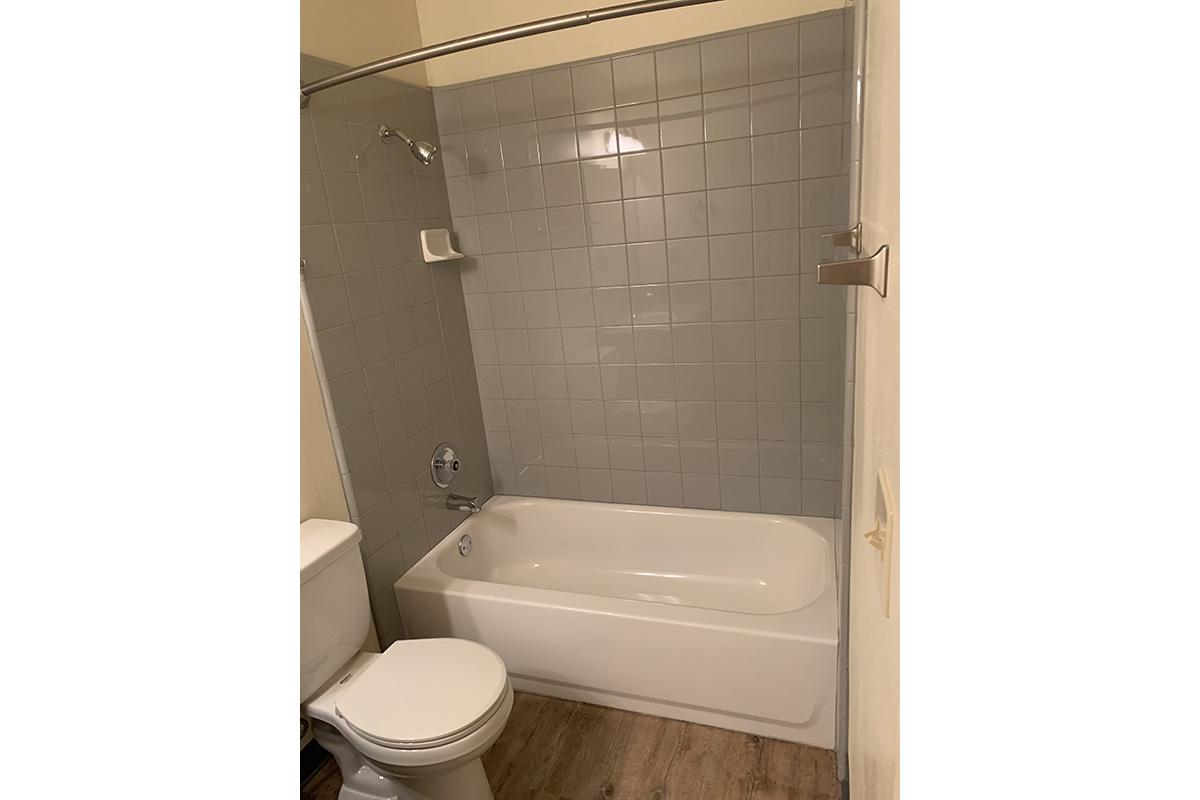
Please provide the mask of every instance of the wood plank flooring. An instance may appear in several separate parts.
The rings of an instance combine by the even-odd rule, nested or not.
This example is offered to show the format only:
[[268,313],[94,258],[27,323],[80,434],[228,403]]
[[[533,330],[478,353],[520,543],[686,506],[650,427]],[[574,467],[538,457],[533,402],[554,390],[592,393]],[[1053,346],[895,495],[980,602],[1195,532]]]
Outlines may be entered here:
[[[497,800],[792,800],[841,800],[834,752],[787,742],[599,706],[518,692],[505,731],[482,760]],[[302,788],[301,800],[334,800],[341,785],[340,774],[331,760]]]

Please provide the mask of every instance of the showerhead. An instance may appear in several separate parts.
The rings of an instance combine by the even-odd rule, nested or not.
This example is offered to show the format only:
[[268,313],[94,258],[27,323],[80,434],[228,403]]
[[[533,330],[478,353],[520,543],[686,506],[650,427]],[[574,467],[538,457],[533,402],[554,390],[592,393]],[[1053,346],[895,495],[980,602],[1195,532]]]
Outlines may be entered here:
[[435,160],[438,150],[437,146],[426,141],[414,140],[401,131],[390,129],[381,124],[378,129],[379,139],[386,144],[398,139],[407,145],[414,158],[424,165],[431,165]]

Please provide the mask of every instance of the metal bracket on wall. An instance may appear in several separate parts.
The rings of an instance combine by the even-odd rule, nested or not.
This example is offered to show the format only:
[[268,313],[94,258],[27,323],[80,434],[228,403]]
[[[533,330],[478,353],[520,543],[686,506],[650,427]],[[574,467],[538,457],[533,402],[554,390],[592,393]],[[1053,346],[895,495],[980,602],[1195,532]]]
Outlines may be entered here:
[[817,284],[869,286],[875,289],[881,297],[887,297],[888,258],[889,246],[884,244],[871,257],[821,263],[817,265]]
[[861,243],[862,225],[860,221],[854,228],[821,234],[822,241],[830,243],[832,247],[845,247],[850,248],[854,255],[861,255]]

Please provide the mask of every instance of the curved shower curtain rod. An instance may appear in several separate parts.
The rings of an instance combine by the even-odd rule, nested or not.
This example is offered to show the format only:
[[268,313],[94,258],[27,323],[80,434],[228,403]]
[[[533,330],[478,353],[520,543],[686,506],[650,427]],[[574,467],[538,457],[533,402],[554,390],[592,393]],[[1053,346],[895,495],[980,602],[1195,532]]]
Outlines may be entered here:
[[714,2],[719,0],[641,0],[635,2],[538,20],[457,39],[378,60],[301,86],[301,108],[305,107],[312,94],[361,78],[406,65],[487,45],[596,22],[662,10]]

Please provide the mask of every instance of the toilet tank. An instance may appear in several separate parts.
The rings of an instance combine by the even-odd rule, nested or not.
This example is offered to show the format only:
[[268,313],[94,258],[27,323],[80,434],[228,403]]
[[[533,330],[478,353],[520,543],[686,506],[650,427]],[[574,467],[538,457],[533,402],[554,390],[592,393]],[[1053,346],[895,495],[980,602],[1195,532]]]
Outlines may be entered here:
[[361,535],[356,525],[341,521],[310,519],[300,525],[301,575],[301,677],[300,702],[307,700],[364,646],[369,629],[370,615],[368,590],[359,545]]

